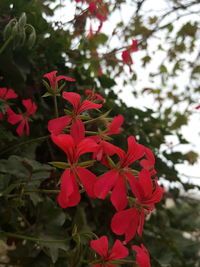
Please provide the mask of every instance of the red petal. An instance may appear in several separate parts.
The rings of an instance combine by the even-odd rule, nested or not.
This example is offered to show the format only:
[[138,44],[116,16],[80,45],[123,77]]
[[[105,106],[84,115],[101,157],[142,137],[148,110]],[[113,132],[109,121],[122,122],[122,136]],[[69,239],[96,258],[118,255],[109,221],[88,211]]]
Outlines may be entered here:
[[88,137],[89,138],[84,138],[77,146],[77,157],[79,157],[83,154],[91,152],[94,152],[97,148],[98,146],[95,141]]
[[123,164],[124,167],[128,166],[143,156],[145,151],[144,146],[138,144],[133,136],[130,136],[128,139],[128,151],[124,159]]
[[122,61],[127,64],[132,65],[133,63],[129,50],[126,50],[122,52]]
[[119,134],[121,130],[120,128],[124,121],[124,117],[121,115],[117,115],[119,116],[115,116],[112,121],[108,127],[108,129],[106,133],[107,135],[118,134]]
[[126,231],[127,230],[130,223],[132,219],[132,215],[133,213],[132,209],[128,209],[126,210],[120,211],[114,214],[111,221],[111,228],[114,233],[119,235],[123,235]]
[[108,240],[107,236],[102,236],[102,237],[96,240],[92,240],[90,243],[91,248],[97,252],[102,258],[106,259],[108,251]]
[[133,52],[137,52],[138,50],[137,46],[138,42],[137,40],[132,40],[132,45],[130,46],[130,50]]
[[25,125],[26,133],[29,137],[30,134],[30,131],[29,124],[27,120],[25,120]]
[[79,110],[79,114],[83,112],[84,111],[91,109],[98,109],[102,107],[102,104],[96,104],[88,100],[84,100],[81,105]]
[[6,98],[7,88],[0,88],[0,99],[6,100]]
[[123,177],[119,175],[116,183],[112,192],[111,199],[111,201],[113,205],[116,209],[118,211],[123,210],[127,205],[128,204],[127,197],[126,183]]
[[4,113],[0,112],[0,120],[4,119],[3,118],[3,114]]
[[70,123],[72,118],[70,117],[72,116],[66,115],[68,116],[64,116],[54,119],[50,120],[48,124],[48,129],[52,134],[56,135],[60,134],[65,127]]
[[136,260],[140,267],[151,267],[150,262],[150,258],[149,254],[147,250],[143,244],[141,244],[141,247],[137,246],[132,246],[132,248],[135,252],[136,250]]
[[10,107],[8,107],[6,108],[7,116],[8,116],[7,121],[12,124],[15,124],[22,120],[23,120],[23,116],[15,113]]
[[136,209],[134,208],[130,208],[132,209],[129,209],[117,212],[113,217],[111,223],[111,227],[112,231],[116,234],[121,235],[125,234],[125,241],[128,242],[134,237],[137,230],[138,224],[138,213]]
[[73,138],[69,135],[65,134],[61,134],[59,135],[51,135],[51,138],[53,142],[67,154],[68,158],[71,162],[73,162],[75,155],[75,146]]
[[48,73],[47,73],[42,76],[46,78],[49,80],[50,82],[53,76],[54,77],[55,77],[57,72],[59,71],[53,71]]
[[23,135],[23,134],[26,121],[24,120],[22,120],[18,126],[16,130],[16,131],[20,137],[21,136]]
[[94,193],[94,187],[95,183],[97,180],[96,174],[95,176],[91,171],[90,171],[84,168],[80,167],[77,170],[80,180],[83,186],[89,197],[94,198],[96,197]]
[[143,169],[139,174],[139,184],[141,188],[141,192],[143,192],[143,194],[142,198],[149,198],[151,197],[153,188],[152,181],[150,174],[147,170]]
[[96,4],[96,3],[97,2],[93,1],[91,2],[90,2],[89,6],[89,10],[91,13],[95,13],[93,12],[97,9]]
[[111,250],[109,254],[110,254],[109,257],[109,261],[110,261],[123,258],[127,257],[129,254],[129,252],[127,248],[118,240],[116,240],[114,244],[112,249]]
[[37,109],[37,107],[35,103],[31,101],[33,100],[29,99],[26,99],[28,100],[22,100],[22,104],[26,107],[26,115],[31,115],[35,113]]
[[18,96],[19,95],[15,93],[13,89],[8,89],[6,96],[6,100],[9,99],[13,98],[17,98]]
[[112,189],[116,182],[118,178],[119,173],[115,170],[111,170],[107,172],[100,177],[97,182],[96,181],[94,192],[95,190],[95,194],[98,198],[105,199],[105,198],[111,189]]
[[76,80],[67,76],[60,75],[56,77],[56,80],[57,82],[62,79],[69,81],[72,81],[70,82],[75,81],[76,81]]
[[76,119],[72,121],[72,124],[70,129],[70,133],[73,138],[74,138],[75,144],[81,143],[79,142],[84,139],[85,135],[85,128],[83,123],[80,118],[76,118]]
[[78,113],[81,101],[81,98],[79,94],[70,92],[63,92],[62,97],[70,102],[73,106],[75,112]]
[[76,181],[74,174],[72,173],[70,169],[66,169],[63,174],[62,176],[61,183],[61,191],[58,196],[58,201],[59,205],[63,208],[75,206],[79,203],[80,199],[80,195],[77,182]]
[[108,155],[109,156],[113,156],[111,155],[117,154],[120,158],[123,157],[125,152],[123,150],[116,146],[112,144],[102,140],[101,143],[101,145],[103,149],[104,154]]
[[137,231],[139,236],[142,236],[143,228],[144,227],[145,215],[144,210],[140,211],[141,212],[138,211],[139,218],[138,227]]
[[132,175],[131,173],[127,172],[125,172],[125,174],[129,182],[131,189],[133,193],[136,197],[136,198],[141,199],[142,199],[142,198],[144,194],[144,193],[137,178]]

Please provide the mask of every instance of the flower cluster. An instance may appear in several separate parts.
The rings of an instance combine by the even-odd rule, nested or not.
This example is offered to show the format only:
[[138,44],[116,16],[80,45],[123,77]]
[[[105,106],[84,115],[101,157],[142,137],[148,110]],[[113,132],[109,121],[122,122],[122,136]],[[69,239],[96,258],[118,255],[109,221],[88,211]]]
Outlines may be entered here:
[[[25,112],[20,114],[16,114],[10,107],[10,103],[7,102],[7,100],[15,98],[19,97],[18,96],[14,91],[13,89],[1,88],[0,89],[0,100],[2,104],[1,107],[3,111],[7,114],[7,119],[8,123],[12,124],[16,124],[19,123],[17,128],[16,131],[19,136],[22,136],[24,132],[28,135],[30,134],[29,124],[28,121],[30,120],[30,116],[36,113],[37,108],[35,103],[30,99],[22,100],[22,103],[26,110]],[[3,112],[0,112],[0,119],[3,119]]]
[[93,27],[91,22],[90,24],[90,31],[88,37],[90,37],[94,36],[94,35],[99,33],[103,25],[103,22],[107,20],[107,5],[102,1],[104,0],[75,0],[77,3],[80,2],[84,3],[85,1],[88,5],[87,14],[90,19],[95,18],[99,21],[100,21],[100,23],[96,32],[93,31]]
[[[95,198],[104,199],[109,196],[110,200],[116,211],[111,220],[111,231],[117,235],[124,235],[124,242],[116,240],[111,250],[108,249],[108,239],[105,235],[96,240],[91,241],[91,248],[94,249],[101,258],[96,260],[95,267],[106,266],[110,267],[123,262],[122,258],[127,257],[129,253],[125,245],[132,240],[136,234],[142,236],[145,219],[146,215],[155,209],[155,204],[161,200],[163,192],[163,188],[159,185],[155,176],[156,172],[154,168],[155,160],[154,156],[150,149],[138,143],[133,135],[127,138],[128,147],[126,151],[111,143],[111,135],[119,134],[124,120],[122,115],[115,116],[113,119],[109,118],[107,113],[95,118],[91,117],[91,109],[93,115],[96,110],[100,110],[104,102],[103,97],[95,93],[90,90],[86,90],[86,99],[82,99],[78,93],[72,92],[63,92],[62,97],[67,105],[63,116],[50,120],[48,124],[48,129],[51,135],[51,141],[66,153],[67,162],[52,162],[51,164],[58,167],[66,166],[61,178],[60,192],[58,196],[58,203],[63,208],[76,206],[80,202],[81,196],[79,188],[86,193],[89,198]],[[133,245],[132,248],[136,253],[136,260],[139,266],[144,267],[150,267],[149,253],[142,243],[140,246]],[[94,165],[97,162],[102,164],[108,169],[103,175],[98,176],[88,168]],[[90,160],[85,161],[81,160],[90,152]],[[138,171],[133,166],[140,166]]]

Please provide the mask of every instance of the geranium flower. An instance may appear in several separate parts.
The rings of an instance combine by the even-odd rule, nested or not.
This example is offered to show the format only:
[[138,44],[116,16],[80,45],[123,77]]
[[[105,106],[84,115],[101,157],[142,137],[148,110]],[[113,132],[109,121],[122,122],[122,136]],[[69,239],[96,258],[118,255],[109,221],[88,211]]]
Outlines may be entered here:
[[66,76],[61,75],[57,76],[56,75],[58,71],[54,71],[47,73],[42,76],[46,78],[49,80],[49,81],[51,89],[54,93],[56,93],[58,89],[58,81],[63,79],[69,81],[75,81],[74,79]]
[[107,126],[106,130],[102,131],[103,132],[100,131],[98,136],[91,136],[92,139],[95,140],[98,145],[98,149],[94,152],[93,158],[98,160],[99,161],[103,159],[101,158],[105,155],[112,156],[112,155],[120,153],[120,152],[123,153],[123,151],[119,148],[106,141],[105,141],[109,135],[118,134],[121,132],[121,125],[122,125],[124,121],[124,117],[122,115],[118,115],[113,118],[112,122],[108,125]]
[[100,95],[96,93],[95,93],[92,91],[88,89],[86,91],[85,89],[85,94],[88,98],[88,100],[92,101],[96,101],[102,104],[105,102],[105,99]]
[[[138,178],[129,177],[129,182],[133,193],[136,198],[134,201],[132,208],[117,212],[113,217],[111,223],[111,227],[112,231],[116,234],[121,235],[125,234],[125,242],[129,242],[135,236],[136,232],[142,237],[142,234],[145,216],[147,214],[154,209],[154,204],[160,201],[162,197],[163,192],[163,188],[158,185],[157,181],[153,182],[150,175],[148,171],[143,169],[139,174]],[[121,195],[119,198],[121,199]]]
[[150,257],[148,251],[142,243],[140,246],[134,246],[130,247],[136,252],[136,261],[139,267],[151,267],[150,262]]
[[154,168],[155,162],[155,158],[152,152],[149,148],[145,147],[145,155],[146,159],[143,159],[140,161],[140,165],[145,169],[149,170],[149,171],[151,175],[152,176],[156,174],[156,172]]
[[[0,89],[0,99],[4,101],[7,101],[8,99],[17,98],[18,96],[14,91],[13,89],[1,88]],[[0,110],[0,121],[3,117],[3,114]]]
[[98,264],[93,265],[92,267],[113,267],[116,265],[113,265],[115,260],[121,259],[127,257],[129,254],[128,249],[118,240],[116,240],[112,248],[112,249],[109,250],[108,245],[108,240],[107,236],[103,236],[96,240],[92,240],[90,243],[91,248],[97,252],[101,257]]
[[81,183],[90,198],[95,198],[94,189],[94,185],[96,181],[96,177],[93,173],[86,169],[78,165],[78,161],[80,156],[86,153],[90,152],[94,152],[97,146],[93,140],[89,138],[84,138],[77,144],[72,136],[65,134],[61,134],[59,135],[52,135],[51,138],[54,143],[66,153],[70,167],[66,169],[62,175],[61,180],[61,190],[58,196],[58,201],[59,205],[63,208],[75,206],[79,203],[80,199],[80,194],[78,186],[78,183]]
[[18,96],[14,91],[13,89],[1,88],[0,89],[0,99],[5,100],[5,101],[9,99],[15,98],[19,97]]
[[[126,207],[128,203],[127,198],[127,192],[126,179],[130,182],[129,180],[135,177],[131,174],[131,170],[129,167],[132,163],[144,156],[144,147],[136,142],[134,137],[132,136],[128,138],[128,152],[126,153],[120,149],[118,150],[118,154],[120,158],[119,162],[113,166],[107,161],[105,162],[106,166],[110,167],[111,170],[102,175],[98,180],[95,186],[95,193],[98,198],[104,199],[108,195],[109,191],[112,191],[111,196],[111,201],[114,206],[117,210],[122,210]],[[116,153],[116,150],[113,152]]]
[[122,52],[122,59],[123,63],[127,64],[129,67],[130,72],[132,72],[132,70],[131,66],[133,63],[132,57],[131,56],[131,52],[136,52],[138,51],[137,44],[137,40],[132,40],[132,45],[127,48],[127,49]]
[[16,124],[19,123],[19,124],[16,130],[19,136],[23,136],[22,135],[25,131],[28,136],[30,133],[30,131],[28,121],[30,120],[30,116],[36,113],[37,107],[35,103],[30,99],[26,99],[28,100],[22,100],[22,104],[25,106],[26,110],[26,112],[22,114],[17,114],[9,107],[8,106],[6,110],[8,116],[7,121],[12,124]]
[[50,120],[48,124],[48,129],[52,134],[56,135],[61,133],[63,129],[71,123],[70,133],[73,137],[74,138],[76,143],[77,143],[81,140],[82,140],[85,134],[85,127],[81,119],[80,118],[80,114],[85,111],[91,109],[98,109],[102,107],[102,105],[100,104],[96,104],[88,100],[85,100],[81,102],[81,98],[79,94],[70,92],[63,92],[62,97],[67,100],[72,104],[73,108],[73,112],[69,115],[64,116],[54,119]]

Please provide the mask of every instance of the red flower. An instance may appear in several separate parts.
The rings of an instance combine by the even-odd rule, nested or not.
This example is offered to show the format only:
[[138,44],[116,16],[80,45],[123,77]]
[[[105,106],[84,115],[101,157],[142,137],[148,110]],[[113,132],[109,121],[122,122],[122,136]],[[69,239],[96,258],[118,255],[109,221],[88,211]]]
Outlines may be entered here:
[[121,115],[117,115],[119,116],[115,116],[112,121],[108,126],[107,124],[107,129],[104,133],[105,135],[109,135],[118,134],[121,132],[121,125],[122,125],[124,121],[124,117]]
[[129,176],[129,182],[133,193],[136,197],[136,200],[134,202],[134,207],[129,209],[117,212],[113,217],[111,223],[111,228],[113,232],[119,235],[125,234],[125,242],[130,241],[135,235],[137,231],[141,237],[142,234],[145,216],[147,214],[154,209],[154,204],[160,201],[162,197],[163,192],[163,188],[158,185],[156,180],[154,186],[149,172],[146,170],[142,170],[139,174],[138,179],[131,176],[127,172],[127,176]]
[[156,174],[156,172],[154,168],[155,162],[155,158],[151,150],[150,149],[145,147],[145,153],[146,159],[142,159],[140,162],[140,165],[145,169],[149,170],[149,171],[151,175],[152,176]]
[[127,48],[127,49],[122,52],[122,59],[123,63],[127,64],[128,65],[129,65],[130,72],[132,72],[132,70],[131,66],[133,63],[132,57],[131,56],[131,52],[136,52],[138,51],[137,44],[137,40],[132,40],[132,45]]
[[107,236],[102,236],[102,237],[96,240],[92,240],[90,243],[91,248],[97,252],[101,257],[100,261],[99,259],[99,264],[94,265],[91,267],[113,267],[116,265],[113,265],[113,261],[127,257],[129,253],[127,248],[118,240],[116,240],[111,250],[109,250],[108,245],[108,240]]
[[93,13],[96,11],[97,7],[96,2],[95,1],[91,1],[89,4],[89,10],[92,14]]
[[72,104],[73,108],[73,112],[69,115],[64,116],[54,119],[50,120],[48,124],[48,129],[52,134],[57,135],[55,134],[60,134],[65,127],[69,125],[70,122],[72,122],[71,128],[70,129],[70,133],[73,137],[74,138],[76,143],[80,142],[84,137],[85,133],[85,128],[83,123],[81,119],[80,118],[80,114],[85,111],[91,109],[98,109],[102,107],[102,105],[100,104],[96,104],[88,100],[85,100],[82,102],[79,94],[70,92],[64,92],[62,95],[63,98],[67,100]]
[[[0,99],[4,101],[7,101],[8,99],[17,98],[18,96],[14,91],[13,89],[1,88],[0,89]],[[0,121],[3,117],[3,114],[4,113],[0,112]]]
[[78,183],[82,184],[89,197],[95,198],[94,191],[93,192],[94,185],[96,181],[96,177],[93,173],[86,169],[78,165],[78,161],[80,156],[86,153],[95,151],[97,145],[94,141],[89,138],[85,138],[77,145],[72,136],[65,134],[61,134],[59,135],[52,135],[51,138],[54,143],[65,152],[68,158],[68,162],[70,165],[70,169],[67,168],[62,175],[61,182],[61,191],[58,196],[58,201],[59,205],[63,208],[75,206],[79,203],[80,199],[80,193],[78,187]]
[[136,142],[134,137],[132,136],[128,138],[128,151],[126,154],[123,150],[119,149],[118,153],[120,160],[114,167],[109,164],[109,162],[106,162],[106,165],[111,168],[111,170],[102,175],[98,180],[95,186],[95,193],[98,198],[104,199],[112,189],[111,201],[114,206],[117,210],[122,210],[128,205],[127,196],[126,179],[130,180],[134,177],[131,173],[131,169],[128,166],[140,158],[144,156],[144,147]]
[[129,69],[131,73],[132,71],[131,65],[133,64],[133,63],[131,55],[130,56],[130,51],[128,50],[126,50],[122,52],[122,59],[123,63],[127,64],[128,66],[129,64]]
[[123,124],[124,118],[122,115],[117,115],[119,116],[115,116],[112,121],[108,126],[107,124],[107,129],[99,133],[99,136],[91,136],[92,139],[95,140],[98,145],[98,149],[94,152],[93,158],[98,160],[99,161],[103,159],[101,158],[105,155],[111,156],[115,154],[123,153],[121,149],[105,141],[106,140],[108,135],[117,134],[119,134],[121,130],[121,125]]
[[96,101],[103,104],[105,101],[105,99],[100,95],[96,93],[95,93],[92,91],[88,89],[86,91],[85,89],[85,94],[88,98],[88,100],[92,101]]
[[137,48],[138,42],[137,40],[132,40],[132,44],[129,49],[132,51],[130,52],[137,52],[138,50],[138,46]]
[[142,243],[140,246],[132,246],[132,248],[136,253],[136,259],[137,263],[139,266],[140,267],[151,267],[150,262],[150,257],[148,251]]
[[0,89],[0,99],[5,100],[5,101],[12,98],[17,98],[18,96],[14,91],[13,89],[1,88]]
[[199,105],[194,108],[196,109],[200,109],[200,105]]
[[57,76],[56,77],[56,73],[59,71],[53,71],[49,73],[48,73],[42,76],[48,79],[50,84],[50,86],[52,90],[52,91],[56,92],[56,91],[58,88],[58,81],[63,79],[69,81],[75,81],[75,80],[69,77],[61,75]]
[[17,114],[9,107],[7,107],[6,112],[7,110],[8,119],[7,119],[9,123],[14,124],[20,122],[16,130],[19,136],[23,136],[22,135],[24,132],[25,131],[28,136],[30,133],[28,121],[30,118],[29,117],[35,113],[37,109],[37,107],[35,103],[30,99],[26,99],[28,100],[22,100],[22,104],[25,106],[26,110],[26,112],[22,114]]

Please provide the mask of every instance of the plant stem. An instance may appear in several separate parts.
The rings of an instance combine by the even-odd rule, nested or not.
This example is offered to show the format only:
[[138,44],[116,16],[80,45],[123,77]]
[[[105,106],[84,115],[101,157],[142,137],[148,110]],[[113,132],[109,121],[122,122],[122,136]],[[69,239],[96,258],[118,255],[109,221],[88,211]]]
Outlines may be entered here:
[[72,237],[68,238],[61,240],[41,239],[34,237],[27,236],[20,234],[13,233],[7,232],[1,232],[4,234],[8,237],[10,237],[26,240],[36,242],[51,243],[63,243],[71,239],[71,238]]
[[0,155],[2,155],[8,152],[13,150],[14,149],[27,144],[33,143],[38,141],[42,141],[49,138],[49,134],[48,136],[45,136],[33,139],[17,144],[6,149],[1,152],[0,151]]
[[57,99],[55,94],[53,97],[54,102],[55,116],[57,119],[59,117],[58,110]]
[[4,50],[5,50],[8,45],[13,38],[11,35],[5,42],[1,48],[0,49],[0,54],[2,54]]

